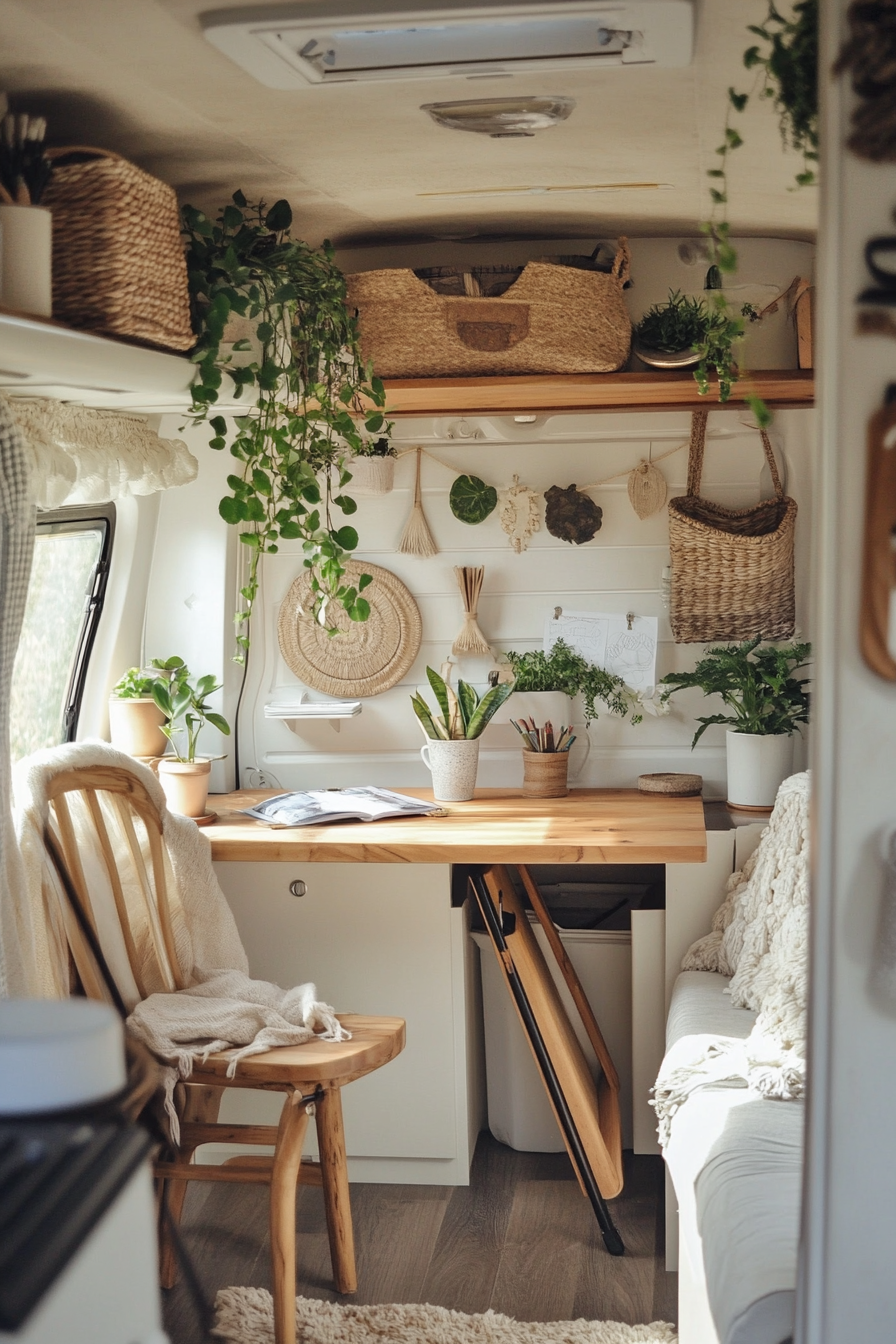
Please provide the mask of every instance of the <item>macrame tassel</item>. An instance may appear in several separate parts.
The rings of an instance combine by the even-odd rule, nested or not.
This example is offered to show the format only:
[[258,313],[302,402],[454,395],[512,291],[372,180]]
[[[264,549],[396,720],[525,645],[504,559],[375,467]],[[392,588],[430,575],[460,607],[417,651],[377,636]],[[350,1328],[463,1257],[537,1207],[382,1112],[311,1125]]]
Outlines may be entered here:
[[478,600],[484,577],[484,567],[455,567],[455,573],[463,602],[465,615],[464,624],[451,649],[454,654],[491,654],[492,650],[482,634],[477,623],[478,609]]
[[421,493],[421,464],[422,448],[417,446],[416,454],[415,490],[413,507],[398,545],[399,553],[428,558],[436,554],[438,550],[428,525],[423,511]]

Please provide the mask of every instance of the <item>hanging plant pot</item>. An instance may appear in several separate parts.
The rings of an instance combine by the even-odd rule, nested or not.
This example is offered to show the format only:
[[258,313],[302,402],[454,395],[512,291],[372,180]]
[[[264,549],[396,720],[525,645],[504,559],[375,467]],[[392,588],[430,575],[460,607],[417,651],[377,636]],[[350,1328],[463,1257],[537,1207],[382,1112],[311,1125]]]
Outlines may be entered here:
[[452,514],[461,521],[471,525],[479,524],[495,510],[498,500],[497,490],[493,487],[489,486],[478,477],[467,475],[461,475],[454,482],[451,488],[449,499]]
[[381,496],[391,492],[394,486],[395,460],[392,456],[360,456],[348,459],[345,464],[352,477],[347,487],[353,495],[368,496]]

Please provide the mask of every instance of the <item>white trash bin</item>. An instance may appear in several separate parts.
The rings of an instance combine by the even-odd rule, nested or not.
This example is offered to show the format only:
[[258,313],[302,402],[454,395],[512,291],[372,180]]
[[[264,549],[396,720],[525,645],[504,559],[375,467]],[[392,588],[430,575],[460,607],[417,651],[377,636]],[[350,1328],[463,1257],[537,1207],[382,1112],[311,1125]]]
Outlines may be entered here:
[[[488,1121],[489,1131],[497,1140],[518,1151],[559,1152],[565,1147],[540,1075],[488,935],[476,931],[471,935],[479,948],[484,1014]],[[631,945],[630,931],[559,929],[560,936],[592,1006],[620,1080],[620,1104],[623,1148],[632,1148]],[[555,962],[543,930],[530,914],[534,930],[577,1035],[596,1077],[598,1064],[559,968]]]

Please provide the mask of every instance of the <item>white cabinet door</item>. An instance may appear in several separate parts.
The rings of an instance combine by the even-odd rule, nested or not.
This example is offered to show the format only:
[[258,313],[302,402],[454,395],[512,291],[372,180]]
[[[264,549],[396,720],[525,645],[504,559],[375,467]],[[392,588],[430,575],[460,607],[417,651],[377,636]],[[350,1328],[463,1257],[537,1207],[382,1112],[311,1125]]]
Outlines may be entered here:
[[[286,986],[313,980],[321,998],[340,1011],[403,1016],[407,1022],[407,1047],[396,1060],[344,1089],[343,1098],[348,1154],[357,1158],[458,1159],[468,1167],[465,1002],[464,911],[450,908],[450,868],[440,865],[323,864],[230,862],[214,865],[249,957],[250,975]],[[228,1119],[257,1120],[274,1102],[259,1093],[230,1093],[226,1100]],[[290,883],[297,879],[306,883],[306,894],[299,899],[290,893]]]

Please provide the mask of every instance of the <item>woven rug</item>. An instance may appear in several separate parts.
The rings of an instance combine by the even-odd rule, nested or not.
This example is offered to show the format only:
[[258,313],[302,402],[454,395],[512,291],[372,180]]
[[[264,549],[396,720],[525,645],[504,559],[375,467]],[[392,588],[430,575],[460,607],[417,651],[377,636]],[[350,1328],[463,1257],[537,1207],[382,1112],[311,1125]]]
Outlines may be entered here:
[[[582,1320],[545,1323],[518,1322],[509,1317],[489,1311],[480,1315],[470,1315],[425,1304],[364,1306],[348,1306],[298,1297],[296,1304],[298,1344],[436,1344],[675,1344],[677,1336],[673,1326],[663,1322],[634,1326],[620,1323]],[[216,1299],[217,1317],[213,1335],[232,1344],[274,1344],[272,1298],[267,1291],[254,1288],[228,1288],[219,1292]]]

